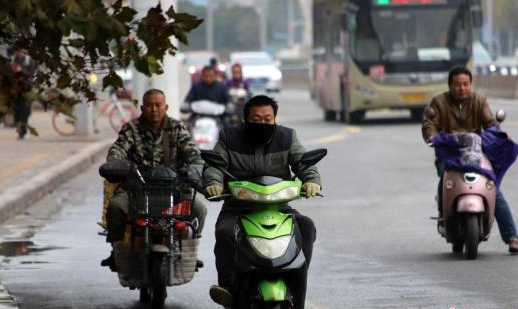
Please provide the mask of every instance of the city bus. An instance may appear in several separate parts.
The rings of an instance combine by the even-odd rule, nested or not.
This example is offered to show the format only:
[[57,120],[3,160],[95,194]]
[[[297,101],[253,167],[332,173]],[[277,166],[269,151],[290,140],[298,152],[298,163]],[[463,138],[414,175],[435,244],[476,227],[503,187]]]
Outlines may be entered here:
[[409,109],[411,117],[416,120],[421,120],[423,109],[435,94],[446,89],[448,70],[455,65],[472,65],[472,44],[480,31],[482,17],[480,0],[313,0],[313,45],[310,72],[311,95],[324,111],[324,119],[328,121],[340,120],[351,123],[358,123],[364,118],[366,111],[377,109]]

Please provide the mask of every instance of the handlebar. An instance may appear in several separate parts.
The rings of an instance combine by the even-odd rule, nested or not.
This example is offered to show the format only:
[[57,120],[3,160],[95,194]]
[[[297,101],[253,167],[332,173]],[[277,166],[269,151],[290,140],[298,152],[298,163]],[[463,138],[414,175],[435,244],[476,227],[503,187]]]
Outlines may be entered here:
[[[222,194],[214,196],[209,197],[206,199],[212,202],[216,202],[224,200],[226,198],[231,196],[231,194],[229,193],[224,193],[226,194]],[[324,196],[323,194],[319,193],[317,193],[316,196],[323,198]],[[301,192],[301,197],[307,197],[305,192]]]
[[206,199],[212,202],[216,202],[224,200],[226,198],[231,196],[231,194],[229,193],[224,193],[226,194],[222,194],[209,197]]

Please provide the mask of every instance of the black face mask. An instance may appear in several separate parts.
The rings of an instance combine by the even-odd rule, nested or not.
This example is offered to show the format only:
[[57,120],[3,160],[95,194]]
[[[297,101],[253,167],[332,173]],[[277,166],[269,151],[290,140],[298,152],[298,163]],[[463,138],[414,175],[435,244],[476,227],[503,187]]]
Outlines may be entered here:
[[249,139],[252,144],[263,144],[269,141],[276,129],[276,124],[271,124],[255,123],[245,122],[245,131]]

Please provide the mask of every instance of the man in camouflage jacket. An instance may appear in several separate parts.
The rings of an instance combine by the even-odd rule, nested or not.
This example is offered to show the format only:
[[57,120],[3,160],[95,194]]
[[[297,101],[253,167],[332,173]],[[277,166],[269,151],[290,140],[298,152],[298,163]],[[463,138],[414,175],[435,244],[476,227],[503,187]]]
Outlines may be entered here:
[[[129,160],[137,165],[140,171],[151,167],[168,166],[175,170],[190,166],[198,167],[201,171],[203,164],[200,156],[200,152],[183,123],[168,117],[166,113],[168,108],[165,102],[165,96],[163,92],[157,89],[150,89],[143,95],[142,115],[123,126],[120,131],[117,139],[108,151],[107,161],[119,159]],[[108,234],[107,241],[112,243],[123,240],[129,207],[129,200],[128,193],[123,188],[118,188],[109,203],[106,219]],[[206,215],[206,207],[196,198],[193,207],[193,215],[197,217],[199,221],[198,235],[201,235]],[[113,266],[113,257],[111,256],[100,264],[104,266]],[[165,135],[168,134],[168,141],[164,142]],[[168,158],[164,157],[168,152]],[[164,151],[166,146],[169,150]]]

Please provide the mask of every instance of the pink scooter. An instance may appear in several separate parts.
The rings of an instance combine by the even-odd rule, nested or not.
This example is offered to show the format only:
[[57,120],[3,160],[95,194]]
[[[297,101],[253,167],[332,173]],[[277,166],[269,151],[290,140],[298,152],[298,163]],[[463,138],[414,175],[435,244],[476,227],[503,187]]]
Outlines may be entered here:
[[[496,186],[494,182],[483,175],[476,172],[463,172],[452,170],[448,170],[443,173],[442,196],[442,204],[443,224],[438,226],[439,234],[444,237],[448,243],[452,243],[452,252],[461,254],[465,248],[465,259],[476,259],[478,254],[478,246],[480,242],[488,239],[494,220],[496,193]],[[486,170],[492,171],[491,163],[482,151],[482,144],[481,137],[475,133],[454,133],[459,143],[462,163],[481,167]],[[505,118],[505,111],[499,110],[496,115],[499,123],[503,122]]]

